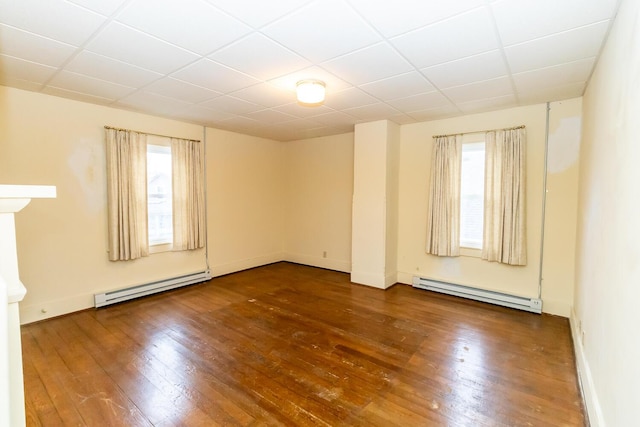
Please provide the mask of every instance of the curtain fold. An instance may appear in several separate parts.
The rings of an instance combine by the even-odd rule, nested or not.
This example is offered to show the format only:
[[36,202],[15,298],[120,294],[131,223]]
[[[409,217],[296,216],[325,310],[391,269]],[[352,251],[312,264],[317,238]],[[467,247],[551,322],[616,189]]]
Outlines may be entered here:
[[173,251],[190,250],[204,247],[206,236],[205,229],[204,164],[202,144],[197,141],[172,138],[171,143],[173,179]]
[[108,240],[109,260],[114,261],[135,259],[149,255],[149,250],[147,231],[147,188],[146,165],[146,135],[131,131],[111,129],[106,129],[107,192],[108,206]]
[[526,265],[527,261],[526,244],[525,167],[526,133],[524,128],[491,131],[486,133],[485,186],[484,229],[482,259],[513,265]]
[[430,203],[428,213],[426,253],[441,256],[459,256],[460,201],[461,143],[457,135],[434,137],[433,142],[431,176],[429,197]]

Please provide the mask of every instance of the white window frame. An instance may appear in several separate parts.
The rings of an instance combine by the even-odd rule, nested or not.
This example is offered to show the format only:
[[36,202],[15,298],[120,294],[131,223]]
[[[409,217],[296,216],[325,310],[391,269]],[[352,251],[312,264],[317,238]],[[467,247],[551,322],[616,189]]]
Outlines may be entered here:
[[[159,152],[165,154],[167,153],[171,154],[171,149],[170,140],[167,138],[149,135],[147,141],[147,153]],[[173,237],[169,242],[165,241],[161,242],[153,242],[149,241],[149,253],[155,253],[171,251],[173,247]],[[149,192],[149,189],[146,190]]]
[[[466,150],[481,150],[483,154],[485,151],[485,142],[483,134],[468,134],[463,136],[462,143],[463,157]],[[460,254],[465,256],[480,257],[482,250],[482,238],[479,242],[477,241],[463,240],[463,236],[461,231],[460,236]],[[461,201],[460,214],[461,230],[462,230],[463,209],[462,202],[462,183],[465,170],[462,164],[461,166]],[[484,208],[484,177],[485,171],[483,162],[482,176],[474,178],[481,180],[483,189],[482,196],[482,211]],[[481,227],[484,226],[483,221],[484,219],[482,215]]]

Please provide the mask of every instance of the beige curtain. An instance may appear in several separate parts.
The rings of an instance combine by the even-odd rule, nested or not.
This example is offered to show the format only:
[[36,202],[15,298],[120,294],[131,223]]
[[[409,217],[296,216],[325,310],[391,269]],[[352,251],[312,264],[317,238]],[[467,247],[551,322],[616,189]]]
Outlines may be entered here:
[[130,260],[149,255],[147,227],[147,188],[146,165],[146,135],[130,131],[111,129],[106,129],[107,190],[108,208],[108,243],[109,257],[111,261]]
[[525,166],[526,134],[524,128],[519,128],[486,132],[484,232],[482,259],[513,265],[526,265],[526,226],[525,203]]
[[204,206],[205,202],[204,193],[204,170],[203,147],[199,141],[171,138],[173,188],[173,250],[190,250],[205,247],[205,221]]
[[434,137],[432,155],[430,190],[430,204],[428,212],[427,235],[426,253],[441,256],[459,256],[460,199],[461,143],[458,136],[441,136]]

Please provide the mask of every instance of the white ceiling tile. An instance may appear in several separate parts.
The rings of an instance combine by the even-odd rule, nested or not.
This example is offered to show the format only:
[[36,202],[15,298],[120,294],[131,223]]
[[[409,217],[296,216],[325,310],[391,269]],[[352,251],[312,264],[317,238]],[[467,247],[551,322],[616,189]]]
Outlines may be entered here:
[[336,93],[331,93],[325,100],[325,105],[336,110],[341,110],[379,102],[380,101],[360,89],[352,87]]
[[492,7],[498,29],[503,43],[507,46],[585,25],[609,19],[616,9],[619,0],[503,0],[493,3]]
[[380,120],[385,118],[389,116],[396,115],[401,112],[387,104],[383,103],[377,103],[343,110],[344,113],[354,116],[359,119],[367,121],[371,121]]
[[144,88],[145,91],[176,99],[180,99],[188,102],[197,103],[220,96],[221,93],[175,79],[167,77],[156,81]]
[[103,98],[115,100],[125,96],[136,89],[129,87],[67,71],[62,71],[57,74],[54,77],[48,84],[50,86],[85,94],[97,96]]
[[418,68],[423,68],[500,48],[495,33],[493,22],[490,14],[486,8],[482,8],[454,17],[392,39],[391,43],[414,65]]
[[0,22],[49,38],[76,46],[80,46],[104,23],[106,18],[102,16],[62,0],[17,0],[11,1],[5,0],[0,2]]
[[415,123],[415,119],[414,119],[410,116],[406,114],[402,113],[394,116],[389,116],[389,120],[395,123],[400,125],[409,124]]
[[421,110],[410,112],[409,115],[417,121],[427,121],[445,118],[450,117],[457,116],[461,114],[460,110],[456,108],[453,104],[449,103],[448,104],[437,107]]
[[109,16],[115,12],[126,0],[67,0],[69,1],[106,16]]
[[443,90],[444,94],[455,103],[472,101],[474,100],[511,95],[513,94],[513,90],[510,79],[506,77],[499,78],[450,88]]
[[217,111],[221,111],[236,114],[243,114],[261,110],[264,107],[230,96],[223,96],[198,104],[204,107],[212,109]]
[[180,68],[197,59],[198,56],[185,50],[169,44],[146,34],[118,23],[112,22],[94,39],[87,46],[87,50],[100,54],[150,70],[165,74]]
[[115,105],[123,106],[137,110],[147,112],[151,114],[165,115],[169,115],[175,112],[184,111],[190,104],[171,98],[165,97],[155,94],[139,91],[119,100]]
[[171,75],[178,79],[200,86],[223,93],[228,93],[259,83],[259,81],[245,74],[219,64],[204,58],[191,65]]
[[[324,61],[380,41],[380,36],[376,33],[349,7],[339,0],[325,0],[320,2],[315,2],[280,20],[264,28],[262,32],[295,52],[316,63]],[[336,31],[337,27],[341,31]]]
[[328,113],[319,115],[313,117],[313,120],[324,125],[329,126],[343,126],[348,125],[353,126],[358,120],[358,118],[348,114],[338,111],[333,111]]
[[53,66],[60,66],[77,50],[74,46],[43,37],[21,30],[6,25],[0,24],[0,53],[38,63]]
[[579,97],[583,95],[586,83],[584,82],[579,82],[566,85],[531,89],[519,91],[518,96],[521,104],[525,105],[562,100]]
[[78,73],[127,86],[136,87],[144,86],[161,77],[162,74],[131,65],[120,61],[87,51],[82,51],[76,56],[65,66],[65,70]]
[[179,46],[201,55],[205,55],[249,33],[251,28],[231,17],[221,12],[202,0],[182,0],[178,2],[171,0],[135,0],[118,15],[117,20],[140,30],[146,32],[172,44]]
[[295,117],[285,113],[276,110],[270,109],[266,109],[246,114],[248,118],[262,122],[267,124],[272,123],[279,123],[295,119]]
[[459,103],[456,105],[463,113],[468,114],[484,111],[497,110],[495,109],[505,108],[516,104],[516,97],[513,95],[506,95],[506,96],[484,99],[474,100],[469,102]]
[[[500,50],[494,50],[485,53],[430,67],[421,70],[424,75],[437,87],[441,89],[473,83],[479,81],[487,80],[507,75],[507,68]],[[468,71],[473,69],[473,73]]]
[[459,0],[453,1],[431,0],[397,0],[392,2],[388,0],[350,0],[351,4],[373,25],[386,37],[392,37],[435,22],[454,16],[485,4],[485,0]]
[[[36,83],[25,80],[7,75],[3,74],[0,70],[0,85],[6,86],[29,91],[34,91],[38,92],[42,89],[43,85],[40,83]],[[1,64],[1,57],[0,62]]]
[[527,92],[536,89],[541,90],[550,87],[562,86],[574,83],[586,82],[589,77],[596,58],[589,58],[573,62],[526,72],[514,74],[513,77],[518,92]]
[[505,48],[505,52],[512,72],[517,73],[529,70],[546,67],[590,57],[595,57],[598,53],[609,27],[609,21],[602,22],[555,34]]
[[9,56],[0,54],[0,76],[4,79],[12,78],[34,83],[43,84],[51,78],[56,71],[56,68],[32,62]]
[[433,92],[420,94],[389,101],[388,103],[397,109],[402,112],[408,112],[438,107],[450,103],[440,92]]
[[226,65],[262,80],[267,80],[287,74],[293,71],[304,69],[312,65],[309,61],[303,58],[270,39],[258,33],[254,33],[212,54],[208,57],[215,61]]
[[219,111],[215,111],[198,105],[191,105],[178,112],[177,111],[177,116],[184,119],[187,119],[192,122],[208,124],[227,119],[232,118],[234,114]]
[[360,86],[361,89],[383,101],[406,97],[422,93],[433,92],[435,89],[432,84],[427,81],[424,76],[417,72],[413,71]]
[[279,18],[309,3],[312,0],[284,0],[272,1],[238,0],[207,0],[217,7],[240,19],[244,22],[256,28],[258,28]]
[[333,73],[340,76],[347,81],[355,85],[359,85],[386,78],[411,71],[414,68],[403,58],[386,42],[382,42],[339,57],[322,64],[322,67],[327,69]]
[[283,89],[274,85],[267,83],[261,83],[231,93],[232,96],[257,104],[270,108],[289,103],[293,100],[295,100],[295,93],[292,91]]
[[101,105],[110,105],[113,101],[113,99],[105,98],[101,97],[91,94],[82,93],[73,91],[51,86],[47,86],[41,92],[49,95],[61,97],[78,101]]

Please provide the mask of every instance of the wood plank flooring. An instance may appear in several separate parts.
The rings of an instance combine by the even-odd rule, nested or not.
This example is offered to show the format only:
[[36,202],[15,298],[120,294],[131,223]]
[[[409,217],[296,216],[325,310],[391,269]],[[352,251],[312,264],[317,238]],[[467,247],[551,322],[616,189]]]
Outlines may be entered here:
[[22,327],[27,422],[28,426],[259,426],[263,425],[388,426],[579,426],[587,425],[577,383],[568,319],[546,315],[541,316],[397,285],[386,291],[350,284],[347,274],[287,263],[279,263],[218,278],[206,283],[97,310],[88,310]]

